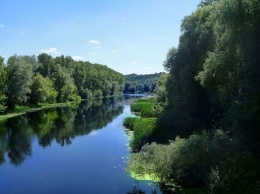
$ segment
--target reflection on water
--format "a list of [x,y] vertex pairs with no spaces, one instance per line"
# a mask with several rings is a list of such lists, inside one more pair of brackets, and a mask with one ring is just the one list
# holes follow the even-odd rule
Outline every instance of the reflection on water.
[[118,101],[122,101],[122,97],[113,97],[115,98],[99,99],[91,101],[84,101],[77,107],[65,107],[40,111],[9,119],[5,122],[0,124],[0,164],[5,163],[5,153],[7,153],[11,163],[15,165],[19,165],[25,160],[26,156],[30,156],[32,153],[31,149],[32,139],[36,134],[39,144],[43,147],[50,146],[54,139],[60,146],[70,145],[75,137],[89,134],[93,130],[97,130],[103,128],[117,116],[123,112],[123,106],[114,106]]
[[130,96],[126,97],[122,97],[103,99],[98,99],[91,101],[84,101],[79,106],[75,106],[49,109],[27,114],[10,119],[0,124],[0,194],[19,193],[38,193],[43,194],[48,193],[95,193],[99,194],[136,193],[155,193],[153,189],[158,189],[155,184],[150,181],[139,181],[132,178],[125,170],[127,161],[129,157],[129,150],[127,146],[129,140],[123,128],[122,123],[125,117],[131,115],[129,103],[135,97]]

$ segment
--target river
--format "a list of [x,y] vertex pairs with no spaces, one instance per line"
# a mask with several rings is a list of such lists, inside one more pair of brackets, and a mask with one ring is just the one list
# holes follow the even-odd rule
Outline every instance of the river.
[[9,119],[0,124],[0,194],[16,193],[37,194],[47,193],[50,194],[68,193],[101,194],[112,194],[137,193],[137,190],[143,191],[148,194],[155,190],[160,193],[155,183],[148,181],[139,181],[132,178],[125,170],[130,152],[128,147],[129,139],[122,124],[125,117],[131,115],[129,103],[134,96],[124,96],[120,97],[94,100],[82,102],[79,106],[70,107],[54,108],[26,114],[21,116]]

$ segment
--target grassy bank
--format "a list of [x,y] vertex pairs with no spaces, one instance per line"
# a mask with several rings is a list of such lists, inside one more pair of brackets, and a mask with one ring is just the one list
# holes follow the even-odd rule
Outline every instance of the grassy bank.
[[124,126],[133,133],[132,138],[130,142],[130,146],[131,148],[134,152],[139,151],[141,147],[145,144],[150,142],[152,138],[151,135],[155,130],[156,128],[156,119],[154,116],[154,99],[152,98],[143,98],[145,99],[140,99],[131,105],[131,110],[141,116],[140,118],[134,117],[127,117],[124,121]]
[[51,104],[37,104],[39,105],[35,107],[21,106],[16,106],[13,111],[3,115],[0,115],[0,121],[6,120],[6,119],[18,116],[25,114],[29,112],[33,112],[45,109],[52,108],[68,106],[79,103],[79,101],[74,101],[72,102],[55,103]]
[[154,106],[154,99],[152,98],[142,98],[144,99],[140,99],[133,104],[131,106],[131,111],[135,112],[141,116],[142,117],[154,117],[155,113]]

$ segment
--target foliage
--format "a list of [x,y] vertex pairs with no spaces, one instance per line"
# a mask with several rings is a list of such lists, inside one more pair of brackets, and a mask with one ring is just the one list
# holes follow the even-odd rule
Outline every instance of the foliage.
[[[161,145],[154,143],[150,145],[145,145],[140,153],[134,153],[129,164],[129,171],[142,174],[153,173],[160,178],[164,184],[175,183],[182,188],[186,188],[185,193],[199,192],[212,193],[259,193],[259,149],[260,135],[259,131],[260,123],[260,74],[259,67],[260,37],[259,33],[260,27],[259,19],[260,15],[259,0],[203,0],[196,11],[184,18],[181,27],[181,35],[178,48],[169,50],[163,66],[170,72],[168,78],[159,84],[165,84],[165,94],[163,87],[159,88],[155,108],[160,113],[155,131],[168,131],[169,136],[180,136],[168,145]],[[167,95],[163,100],[160,94]],[[165,102],[165,106],[161,106],[161,101]]]
[[142,117],[153,117],[155,113],[154,110],[154,99],[152,98],[147,98],[145,99],[140,99],[131,105],[131,111],[140,113]]
[[[92,64],[89,62],[74,62],[73,71],[72,76],[73,78],[79,94],[82,98],[90,98],[91,94],[95,97],[95,91],[99,89],[99,94],[98,92],[99,97],[102,96],[108,96],[121,94],[124,88],[124,84],[125,80],[123,75],[111,69],[106,66],[97,64]],[[101,95],[100,93],[101,90]]]
[[32,70],[32,65],[28,63],[24,60],[22,56],[20,56],[14,55],[9,58],[7,62],[8,66],[7,67],[7,105],[11,107],[12,107],[17,104],[17,105],[21,105],[25,104],[28,100],[29,98],[28,94],[31,92],[30,87],[32,80],[33,73]]
[[136,123],[139,118],[135,117],[127,117],[126,119],[125,117],[123,124],[126,128],[130,130],[134,130],[134,123]]
[[37,58],[34,56],[22,56],[14,55],[9,58],[6,66],[4,63],[4,59],[0,56],[0,74],[1,78],[0,87],[0,113],[4,113],[10,109],[13,109],[16,105],[23,106],[34,106],[40,103],[49,103],[75,101],[81,100],[81,98],[88,99],[95,97],[99,98],[105,96],[118,95],[123,92],[125,79],[123,75],[103,65],[80,61],[81,62],[74,61],[71,57],[62,55],[55,58],[45,53],[41,53]]
[[6,96],[5,94],[6,90],[6,69],[4,63],[4,57],[3,59],[0,55],[0,75],[1,79],[0,84],[0,113],[4,111],[6,108],[5,104]]
[[31,101],[35,103],[39,102],[42,103],[46,102],[53,103],[56,101],[57,93],[57,92],[54,88],[54,86],[53,81],[48,78],[48,77],[45,78],[40,74],[33,77],[31,88],[31,92],[30,97],[31,95]]
[[[228,135],[220,131],[216,131],[215,133],[211,134],[204,132],[199,135],[192,135],[186,139],[182,139],[178,137],[167,145],[162,145],[154,143],[145,145],[139,153],[132,153],[128,167],[128,171],[140,174],[154,174],[159,177],[161,181],[168,184],[185,185],[185,187],[203,186],[214,193],[228,193],[232,188],[232,191],[236,191],[250,193],[253,191],[257,191],[257,175],[259,172],[259,164],[255,158],[247,152],[248,153],[241,153],[234,150],[232,140],[229,139]],[[253,165],[253,168],[247,167],[248,162]],[[246,181],[243,177],[245,176],[251,181]]]
[[125,75],[126,82],[125,84],[124,93],[153,93],[155,92],[156,84],[158,80],[161,75],[166,74],[164,73],[156,73],[154,74],[149,74],[141,75],[133,74]]
[[161,114],[167,105],[168,100],[167,99],[167,95],[166,84],[169,76],[168,74],[164,74],[160,76],[160,78],[157,83],[156,88],[156,93],[155,102],[156,100],[154,107],[155,105],[155,113],[157,116]]
[[151,137],[150,137],[152,133],[156,128],[156,119],[154,118],[137,118],[129,121],[131,122],[126,124],[130,124],[130,128],[132,124],[132,129],[134,132],[133,137],[130,143],[130,146],[133,151],[137,151],[145,144],[149,142],[151,142]]

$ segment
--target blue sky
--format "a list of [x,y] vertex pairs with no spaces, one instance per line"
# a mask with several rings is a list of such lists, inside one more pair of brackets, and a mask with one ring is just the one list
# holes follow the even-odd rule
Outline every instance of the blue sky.
[[139,74],[146,74],[164,71],[162,65],[168,51],[173,46],[177,47],[180,34],[180,25],[183,17],[192,13],[197,7],[200,0],[1,0],[0,23],[0,55],[6,59],[14,54],[23,55],[38,55],[43,52],[47,53],[53,56],[65,55],[71,56],[76,60],[89,61],[93,63],[100,63],[124,74],[136,73]]

